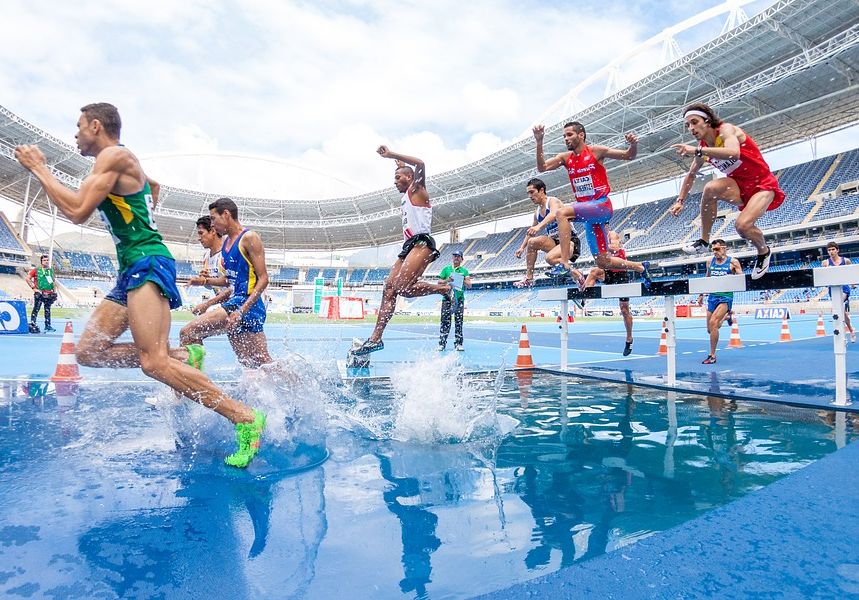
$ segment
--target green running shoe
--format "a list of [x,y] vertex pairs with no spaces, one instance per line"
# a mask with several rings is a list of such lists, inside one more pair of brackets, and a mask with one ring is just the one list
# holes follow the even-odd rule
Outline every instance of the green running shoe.
[[204,346],[199,344],[188,344],[186,347],[189,356],[187,362],[191,366],[203,372],[204,360],[206,352]]
[[253,410],[254,420],[252,423],[238,423],[235,425],[238,448],[236,452],[226,457],[225,462],[226,465],[244,469],[259,451],[261,435],[266,423],[266,415],[255,409]]

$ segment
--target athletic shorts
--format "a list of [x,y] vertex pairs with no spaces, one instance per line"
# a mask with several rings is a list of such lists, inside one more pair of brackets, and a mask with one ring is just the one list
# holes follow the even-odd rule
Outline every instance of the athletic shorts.
[[[627,271],[623,271],[605,270],[605,274],[604,283],[607,285],[623,284],[631,282],[631,273]],[[629,302],[629,297],[618,298],[620,302]]]
[[708,299],[707,308],[708,312],[714,312],[717,307],[721,304],[727,304],[728,313],[732,310],[733,297],[730,297],[713,294],[709,294]]
[[436,247],[436,243],[430,234],[417,234],[405,241],[403,245],[402,250],[398,255],[399,258],[404,260],[412,249],[417,245],[425,245],[431,249],[432,253],[430,257],[430,263],[436,260],[440,254]]
[[138,260],[125,270],[119,273],[115,287],[106,295],[106,299],[127,307],[127,296],[129,291],[139,288],[148,281],[155,283],[160,288],[161,294],[168,299],[170,309],[175,309],[182,306],[181,294],[176,284],[176,272],[174,259],[163,256],[148,256]]
[[[569,258],[570,262],[573,263],[577,260],[580,255],[581,249],[581,241],[575,232],[571,232],[571,255]],[[553,236],[549,238],[554,242],[556,246],[560,245],[560,240],[558,236]]]
[[[242,316],[239,326],[235,329],[229,331],[230,334],[249,333],[258,333],[263,331],[267,315],[265,305],[262,298],[258,298],[249,311]],[[238,295],[234,295],[221,305],[228,314],[239,311],[246,300],[248,296]]]
[[739,209],[741,211],[745,208],[746,204],[751,198],[755,194],[761,191],[775,191],[775,196],[767,208],[767,212],[777,209],[785,201],[785,194],[778,185],[778,181],[772,173],[768,173],[768,175],[758,180],[750,181],[733,179],[740,189],[740,196],[743,202]]
[[574,221],[585,223],[584,229],[589,246],[594,257],[601,253],[608,253],[608,239],[606,225],[612,216],[613,208],[608,195],[603,197],[587,201],[572,204],[574,211]]

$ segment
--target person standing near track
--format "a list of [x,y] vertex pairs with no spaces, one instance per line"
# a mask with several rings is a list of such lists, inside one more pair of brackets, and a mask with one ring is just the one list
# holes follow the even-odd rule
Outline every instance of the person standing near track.
[[[198,239],[205,250],[199,275],[190,277],[187,283],[188,286],[205,286],[206,278],[218,278],[225,275],[223,268],[221,249],[223,244],[221,235],[212,224],[212,219],[210,215],[204,215],[197,219],[196,224]],[[209,285],[208,288],[213,291],[213,297],[193,307],[191,312],[198,316],[206,312],[211,308],[218,305],[230,297],[231,291],[230,287],[219,288]]]
[[254,369],[273,361],[269,353],[264,327],[267,315],[262,295],[268,284],[268,277],[265,262],[265,250],[258,234],[243,227],[238,219],[239,214],[237,204],[229,198],[220,198],[209,205],[211,223],[216,231],[225,236],[221,248],[221,258],[224,274],[219,273],[193,279],[194,283],[218,287],[228,286],[229,292],[220,293],[215,297],[224,301],[210,311],[198,311],[199,316],[180,330],[180,340],[182,344],[201,344],[205,338],[226,333],[229,341],[239,361],[243,366]]
[[698,140],[698,145],[676,144],[672,146],[680,156],[694,156],[691,166],[682,183],[678,198],[669,209],[670,214],[678,216],[691,189],[696,175],[704,163],[708,162],[726,176],[708,182],[704,188],[701,200],[701,237],[683,248],[686,254],[697,254],[706,250],[717,211],[717,201],[721,200],[738,207],[741,212],[734,223],[737,233],[756,247],[757,254],[751,274],[752,279],[758,279],[767,272],[771,259],[771,251],[756,223],[765,213],[776,209],[783,203],[785,196],[754,140],[739,127],[722,121],[708,105],[699,103],[684,108],[685,128]]
[[[608,285],[629,283],[630,275],[628,271],[595,267],[589,271],[583,290],[592,287],[598,281],[602,281]],[[619,302],[619,308],[624,322],[626,333],[626,338],[623,356],[627,356],[632,353],[633,337],[632,333],[633,327],[633,320],[628,297],[620,297]],[[614,230],[608,230],[608,248],[611,256],[625,260],[626,256],[620,236]]]
[[[166,384],[181,394],[215,411],[235,424],[239,449],[224,461],[233,467],[245,467],[258,451],[266,419],[263,413],[231,398],[215,385],[198,369],[183,361],[200,364],[203,356],[187,348],[169,350],[170,310],[181,305],[180,293],[176,285],[175,261],[163,241],[152,217],[160,186],[146,176],[135,155],[119,143],[121,122],[117,109],[111,104],[97,103],[84,106],[78,120],[77,145],[82,155],[95,157],[92,171],[82,182],[77,192],[65,187],[52,174],[41,151],[34,145],[15,147],[16,159],[38,179],[51,202],[74,224],[84,223],[96,209],[115,242],[119,268],[116,286],[94,311],[78,343],[77,360],[84,366],[120,368],[140,367],[146,375]],[[116,343],[116,339],[130,327],[133,343]]]
[[454,302],[452,287],[447,283],[431,283],[419,280],[425,270],[440,254],[431,235],[432,209],[426,185],[425,165],[420,159],[391,151],[387,146],[381,145],[377,151],[379,155],[396,161],[394,186],[402,196],[401,201],[404,244],[384,284],[383,293],[375,327],[369,338],[360,346],[350,352],[358,356],[384,349],[383,333],[395,310],[397,297],[419,297],[437,293],[447,297],[449,301]]
[[[557,215],[563,204],[557,197],[547,196],[545,183],[540,178],[533,178],[528,181],[526,190],[529,197],[536,207],[532,226],[528,229],[520,247],[513,254],[519,259],[527,248],[525,277],[512,285],[518,288],[530,287],[534,285],[534,269],[538,252],[543,250],[546,262],[553,266],[561,263],[561,248],[558,230]],[[571,232],[571,255],[567,257],[567,261],[570,265],[576,261],[580,253],[581,242],[575,232]],[[578,282],[583,282],[584,278],[579,270],[572,269],[571,273]],[[543,230],[544,235],[537,235]]]
[[563,167],[567,170],[577,202],[559,208],[557,220],[561,253],[561,263],[548,273],[553,276],[564,276],[572,271],[570,263],[571,221],[584,223],[586,237],[597,266],[603,269],[612,269],[639,272],[644,279],[644,287],[649,288],[651,281],[648,261],[637,262],[610,256],[608,250],[606,227],[614,211],[609,197],[610,187],[603,161],[607,158],[622,160],[633,160],[637,154],[637,135],[628,132],[625,137],[630,146],[625,150],[587,145],[585,128],[580,122],[568,122],[563,129],[563,137],[567,150],[545,161],[543,148],[544,126],[539,124],[532,129],[536,142],[536,162],[539,173]]
[[[471,280],[468,270],[462,266],[463,256],[462,251],[453,251],[452,256],[452,264],[444,267],[438,276],[440,281],[449,283],[453,286],[454,296],[453,302],[448,296],[443,296],[441,310],[439,351],[445,350],[449,335],[452,315],[455,322],[455,350],[464,352],[463,326],[465,298],[464,288],[471,287]],[[459,278],[459,285],[456,284]]]
[[34,304],[31,314],[29,329],[31,333],[39,333],[36,321],[40,308],[44,305],[44,333],[57,331],[51,326],[51,307],[57,298],[55,275],[54,270],[50,264],[48,255],[42,254],[40,258],[40,265],[29,272],[27,282],[34,292]]
[[[707,331],[710,337],[709,355],[703,360],[701,364],[716,364],[716,349],[719,339],[719,330],[723,323],[732,312],[733,292],[715,292],[708,295],[707,314]],[[742,268],[738,260],[727,255],[727,246],[724,240],[718,239],[713,241],[711,245],[713,256],[707,266],[706,277],[716,277],[742,273]]]
[[[852,264],[852,261],[848,258],[840,256],[840,250],[838,244],[831,240],[826,247],[829,257],[828,259],[824,259],[821,264],[825,267],[847,265]],[[844,321],[846,330],[851,336],[851,342],[854,343],[858,340],[849,315],[851,286],[845,285],[842,287],[844,298]]]

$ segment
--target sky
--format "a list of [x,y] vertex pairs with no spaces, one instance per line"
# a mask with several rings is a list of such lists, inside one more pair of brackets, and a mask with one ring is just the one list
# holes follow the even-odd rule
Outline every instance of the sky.
[[[359,194],[391,186],[392,166],[373,152],[379,144],[425,159],[429,176],[484,157],[524,135],[551,106],[578,83],[617,57],[664,30],[722,2],[707,0],[548,2],[529,0],[412,1],[364,0],[256,0],[252,1],[188,0],[37,2],[5,0],[3,13],[4,44],[0,45],[0,104],[30,122],[72,144],[79,107],[91,101],[109,101],[118,107],[123,119],[122,141],[140,156],[147,172],[164,184],[222,194],[314,199]],[[718,34],[725,17],[677,35],[685,53]],[[630,84],[658,64],[659,46],[625,65],[621,78]],[[603,80],[582,95],[585,103],[599,99],[605,85]],[[771,3],[761,0],[743,7],[752,16]]]

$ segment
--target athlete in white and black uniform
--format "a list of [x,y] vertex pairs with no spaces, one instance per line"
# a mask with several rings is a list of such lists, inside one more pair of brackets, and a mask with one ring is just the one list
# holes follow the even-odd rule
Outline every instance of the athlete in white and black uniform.
[[223,242],[221,236],[212,225],[211,216],[205,215],[197,219],[196,223],[198,238],[205,250],[199,275],[188,279],[187,286],[199,285],[204,286],[213,291],[213,297],[200,303],[192,308],[192,314],[201,315],[231,297],[231,288],[227,287],[221,288],[216,288],[205,283],[209,278],[219,278],[226,275],[223,265],[221,250]]
[[397,165],[394,181],[395,188],[403,194],[401,203],[404,240],[403,247],[385,282],[376,324],[371,336],[357,349],[352,350],[352,355],[362,355],[383,349],[382,335],[386,326],[393,315],[397,297],[418,297],[437,293],[448,297],[453,302],[451,285],[445,282],[433,283],[419,280],[428,265],[439,256],[434,240],[431,236],[432,210],[426,186],[425,165],[421,159],[393,152],[383,145],[376,150],[382,157],[394,159]]

